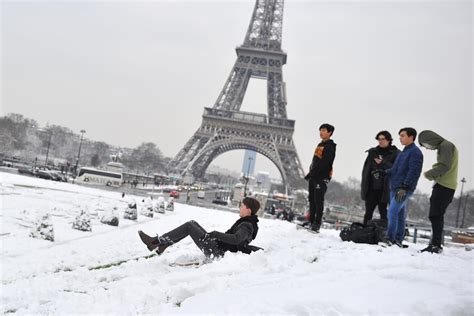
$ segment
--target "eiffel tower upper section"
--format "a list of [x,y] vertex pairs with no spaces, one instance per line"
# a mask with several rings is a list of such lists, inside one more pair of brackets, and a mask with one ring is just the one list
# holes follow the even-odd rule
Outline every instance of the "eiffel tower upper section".
[[281,48],[284,0],[257,0],[253,12],[243,45],[235,48],[238,56],[233,68],[213,108],[217,110],[232,111],[239,111],[249,82],[250,78],[258,78],[268,80],[267,87],[267,103],[269,123],[280,125],[288,125],[286,109],[286,92],[285,84],[282,79],[282,67],[286,62],[286,55]]

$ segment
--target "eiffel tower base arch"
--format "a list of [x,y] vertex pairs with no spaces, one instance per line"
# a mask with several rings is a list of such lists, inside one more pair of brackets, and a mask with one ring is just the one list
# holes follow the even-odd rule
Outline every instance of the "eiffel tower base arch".
[[281,174],[282,180],[288,191],[306,187],[306,183],[303,179],[304,175],[292,138],[294,130],[292,126],[285,126],[270,124],[266,115],[239,111],[237,112],[228,111],[224,117],[222,111],[206,108],[201,126],[178,154],[169,167],[171,172],[180,176],[191,175],[196,179],[202,179],[209,165],[220,155],[233,150],[252,150],[266,157],[274,164]]

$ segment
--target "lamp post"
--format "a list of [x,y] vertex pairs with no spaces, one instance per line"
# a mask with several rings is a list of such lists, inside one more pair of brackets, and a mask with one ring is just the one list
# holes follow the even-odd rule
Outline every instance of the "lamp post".
[[144,185],[142,186],[146,187],[147,185],[148,180],[149,172],[148,170],[145,170],[145,178]]
[[245,178],[244,195],[244,199],[247,195],[246,191],[247,189],[247,185],[249,181],[249,177],[251,161],[254,159],[252,157],[248,157],[249,162],[247,170],[247,174]]
[[461,180],[462,185],[461,188],[461,192],[459,200],[458,208],[456,216],[456,221],[455,225],[456,229],[458,227],[459,217],[462,201],[462,199],[464,183],[466,183],[466,179],[463,177]]
[[47,166],[48,162],[49,151],[51,143],[52,135],[52,131],[48,129],[49,136],[48,143],[47,151],[45,161],[45,166]]
[[[42,133],[44,136],[44,134],[48,134],[49,135],[48,140],[47,150],[46,155],[45,162],[45,166],[47,166],[49,154],[50,144],[51,146],[52,133],[51,129],[50,129],[48,127],[44,128],[38,129],[38,132]],[[44,145],[44,142],[43,143]]]
[[468,202],[469,198],[469,194],[467,194],[465,198],[462,218],[461,223],[461,228],[464,228],[465,219],[466,209]]
[[83,140],[83,136],[86,131],[85,130],[81,130],[80,133],[81,133],[81,137],[79,146],[77,160],[76,158],[75,171],[75,172],[77,176],[77,171],[80,157],[81,149]]

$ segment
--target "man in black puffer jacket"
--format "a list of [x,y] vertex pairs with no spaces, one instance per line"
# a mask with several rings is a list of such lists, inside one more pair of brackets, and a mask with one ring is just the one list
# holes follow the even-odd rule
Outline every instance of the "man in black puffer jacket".
[[367,150],[368,154],[363,167],[361,186],[361,197],[365,202],[365,207],[364,224],[366,225],[368,221],[372,219],[375,207],[377,207],[380,214],[380,219],[387,221],[387,207],[390,195],[388,176],[387,178],[385,174],[386,170],[391,168],[399,152],[396,146],[392,145],[392,135],[387,131],[380,131],[375,137],[379,144],[378,146]]
[[161,236],[151,237],[141,231],[138,232],[142,241],[147,247],[151,251],[155,250],[160,256],[168,246],[178,242],[188,236],[192,238],[195,243],[208,258],[222,257],[226,251],[237,252],[239,251],[248,254],[261,248],[250,245],[250,242],[256,238],[258,231],[258,219],[256,214],[260,207],[260,203],[255,198],[247,197],[242,201],[239,213],[240,217],[229,230],[224,233],[213,231],[209,233],[195,221],[189,221],[173,230]]

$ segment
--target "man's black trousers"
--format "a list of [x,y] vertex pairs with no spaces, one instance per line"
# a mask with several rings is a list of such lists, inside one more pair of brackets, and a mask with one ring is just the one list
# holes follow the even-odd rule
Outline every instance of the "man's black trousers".
[[213,239],[206,238],[207,233],[205,229],[200,226],[197,222],[191,220],[178,227],[162,236],[163,238],[167,238],[174,243],[176,243],[188,236],[192,238],[195,244],[199,247],[206,257],[217,257],[223,255],[223,251],[219,248],[217,241]]
[[444,215],[447,208],[452,201],[454,196],[455,190],[442,186],[439,184],[435,184],[433,188],[431,197],[430,198],[430,205],[429,218],[432,224],[432,238],[431,243],[436,246],[441,246],[442,242],[443,229],[444,223]]
[[366,198],[365,203],[366,210],[364,216],[364,224],[367,224],[368,221],[372,219],[375,208],[376,207],[378,207],[381,219],[387,220],[387,203],[383,202],[382,199],[383,193],[383,189],[379,190],[369,190],[369,191]]
[[310,219],[309,220],[311,224],[315,224],[319,226],[321,225],[324,208],[324,197],[327,190],[327,184],[323,180],[319,180],[309,179],[309,185],[308,189],[309,195]]

